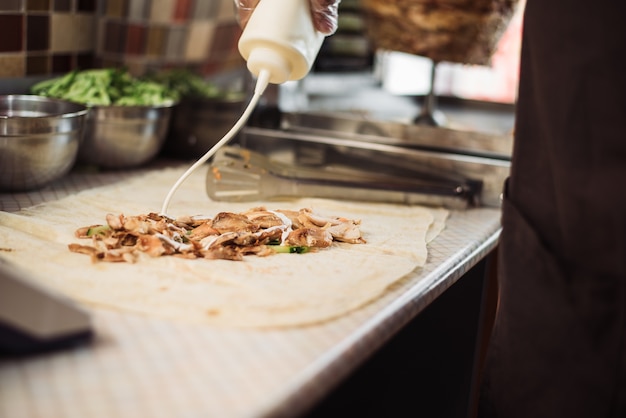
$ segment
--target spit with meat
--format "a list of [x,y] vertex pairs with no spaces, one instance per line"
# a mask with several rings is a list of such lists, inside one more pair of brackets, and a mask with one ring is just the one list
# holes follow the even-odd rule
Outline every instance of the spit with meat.
[[467,64],[489,65],[493,54],[517,7],[519,0],[361,0],[368,22],[368,36],[375,47],[380,49],[403,52],[426,57],[436,62],[444,61]]

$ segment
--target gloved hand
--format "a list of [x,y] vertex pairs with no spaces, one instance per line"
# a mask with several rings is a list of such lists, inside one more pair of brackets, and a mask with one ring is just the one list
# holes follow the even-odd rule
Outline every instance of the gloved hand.
[[[331,35],[337,30],[338,8],[340,0],[310,0],[311,13],[315,29],[326,35]],[[260,0],[234,0],[237,11],[239,22],[243,29],[254,9]]]

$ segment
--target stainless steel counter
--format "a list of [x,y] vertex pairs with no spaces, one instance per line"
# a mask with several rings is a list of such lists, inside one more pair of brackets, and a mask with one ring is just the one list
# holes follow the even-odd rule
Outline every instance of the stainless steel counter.
[[[317,402],[432,302],[496,247],[500,229],[500,212],[496,209],[479,208],[466,211],[452,212],[445,230],[430,244],[427,264],[393,286],[379,299],[338,319],[314,326],[272,330],[244,330],[220,328],[167,321],[104,309],[92,309],[96,337],[92,344],[27,358],[0,358],[0,417],[22,418],[87,417],[288,417],[301,415]],[[106,172],[74,171],[64,179],[39,191],[19,194],[0,194],[0,210],[13,211],[42,202],[58,199],[84,189],[120,181],[148,170]]]

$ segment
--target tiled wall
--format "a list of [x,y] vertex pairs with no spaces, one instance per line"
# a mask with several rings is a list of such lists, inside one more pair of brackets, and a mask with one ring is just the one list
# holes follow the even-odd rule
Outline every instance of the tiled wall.
[[19,77],[27,75],[39,75],[57,72],[63,72],[78,66],[92,66],[94,56],[95,34],[93,30],[95,23],[96,0],[1,0],[0,5],[0,77]]
[[114,65],[125,64],[133,73],[141,73],[150,68],[166,66],[196,66],[205,73],[215,72],[229,67],[242,65],[242,60],[236,48],[236,44],[240,31],[234,17],[233,0],[103,0],[99,15],[98,42],[97,49],[98,57],[103,60],[103,65]]
[[77,68],[90,68],[100,66],[125,66],[137,74],[153,68],[177,66],[193,67],[208,75],[243,64],[236,48],[239,30],[235,20],[232,0],[0,0],[0,78],[32,76],[61,73]]

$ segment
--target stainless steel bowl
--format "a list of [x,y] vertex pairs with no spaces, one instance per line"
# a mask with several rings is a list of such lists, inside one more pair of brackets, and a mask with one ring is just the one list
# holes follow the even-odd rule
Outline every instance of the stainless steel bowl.
[[185,98],[176,107],[173,113],[170,131],[163,149],[165,155],[186,159],[200,158],[228,132],[237,121],[244,109],[245,103],[243,98],[237,99]]
[[38,188],[63,176],[72,168],[76,159],[85,118],[88,110],[82,105],[65,101],[30,95],[0,95],[0,189],[7,191],[24,191]]
[[170,121],[173,106],[93,106],[89,110],[81,146],[79,150],[78,159],[79,163],[93,164],[103,168],[116,169],[136,167],[147,163],[157,155],[162,147],[166,137]]

